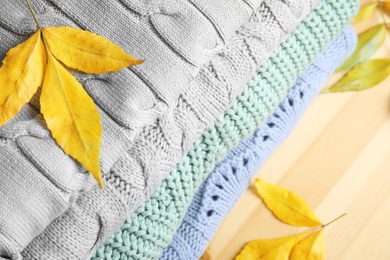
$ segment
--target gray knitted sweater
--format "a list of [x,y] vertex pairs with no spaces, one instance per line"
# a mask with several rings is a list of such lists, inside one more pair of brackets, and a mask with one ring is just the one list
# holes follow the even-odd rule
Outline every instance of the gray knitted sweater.
[[[106,0],[31,0],[42,26],[54,26],[65,25],[87,29],[110,39],[137,58],[146,59],[144,64],[115,73],[97,76],[77,74],[78,78],[95,101],[102,116],[103,138],[101,161],[105,189],[101,190],[90,175],[79,164],[63,153],[50,136],[39,113],[38,94],[17,116],[0,130],[0,258],[20,259],[22,250],[29,246],[23,253],[26,258],[59,259],[84,259],[122,224],[123,220],[131,213],[153,192],[200,135],[229,107],[258,67],[266,61],[277,46],[317,4],[318,0]],[[23,0],[13,0],[1,5],[0,16],[0,59],[4,58],[6,51],[23,41],[36,27]]]

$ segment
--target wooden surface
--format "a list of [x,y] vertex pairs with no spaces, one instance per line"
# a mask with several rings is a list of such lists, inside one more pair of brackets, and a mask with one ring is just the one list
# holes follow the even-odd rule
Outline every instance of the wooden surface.
[[[326,228],[325,237],[327,259],[344,260],[390,259],[390,77],[385,82],[372,89],[356,93],[321,94],[314,101],[304,115],[297,127],[281,147],[277,150],[256,175],[299,194],[308,202],[322,222],[327,223],[345,212],[347,215]],[[256,239],[276,238],[296,233],[298,229],[278,222],[268,211],[256,195],[251,185],[222,224],[206,252],[210,259],[233,259],[247,242]],[[382,20],[378,12],[368,23],[364,22],[355,28],[358,32]],[[382,57],[390,57],[389,38],[386,44],[375,56]],[[327,85],[336,80],[335,75]]]

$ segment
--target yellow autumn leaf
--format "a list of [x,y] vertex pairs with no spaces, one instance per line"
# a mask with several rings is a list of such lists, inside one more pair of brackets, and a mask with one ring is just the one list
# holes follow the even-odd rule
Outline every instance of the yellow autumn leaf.
[[308,260],[321,260],[325,259],[325,247],[324,240],[323,229],[320,229],[320,230],[312,234],[298,242],[293,248],[290,257],[291,260],[299,260],[303,259]]
[[281,221],[287,224],[298,226],[317,226],[322,225],[318,219],[305,201],[295,193],[283,188],[278,187],[264,180],[260,179],[255,179],[255,185],[258,194],[265,204],[270,211]]
[[344,70],[348,70],[356,65],[361,62],[366,60],[372,56],[379,48],[383,43],[385,41],[387,32],[385,24],[379,24],[359,34],[357,46],[355,50],[335,72],[339,72]]
[[371,17],[373,13],[378,6],[378,2],[373,2],[361,6],[359,12],[351,21],[352,24],[357,23],[361,21],[365,20]]
[[110,41],[100,36],[93,33],[75,28],[65,27],[51,27],[47,28],[43,28],[42,31],[48,47],[56,58],[68,67],[77,70],[87,73],[93,73],[98,74],[117,71],[125,67],[132,65],[142,64],[143,60],[138,60],[125,52],[118,46],[114,44]]
[[99,162],[101,146],[102,130],[99,113],[92,99],[85,91],[82,86],[77,80],[62,64],[69,68],[88,73],[98,74],[117,71],[128,66],[142,63],[143,61],[135,59],[109,40],[90,32],[70,27],[53,27],[45,28],[41,26],[30,4],[29,0],[25,0],[38,29],[28,40],[9,51],[0,70],[0,126],[10,120],[32,97],[41,85],[42,91],[40,99],[41,105],[41,112],[54,139],[64,152],[79,162],[92,174],[103,189],[103,181]]
[[336,92],[354,91],[358,91],[370,88],[375,86],[387,78],[390,74],[390,59],[373,59],[362,62],[356,66],[351,70],[339,81],[335,84],[329,88],[322,91],[323,93]]
[[82,164],[97,180],[100,186],[103,187],[103,183],[101,175],[99,162],[101,141],[102,129],[100,122],[100,115],[93,101],[84,90],[82,86],[54,57],[49,50],[48,55],[46,72],[40,100],[41,106],[41,110],[48,127],[57,143],[64,151]]
[[42,85],[42,81],[45,69],[46,53],[41,39],[41,35],[40,31],[37,31],[28,39],[23,43],[10,50],[7,54],[0,69],[0,126],[2,126],[17,114],[26,103],[30,101],[30,100],[37,91],[38,87]]
[[305,232],[294,235],[281,238],[274,239],[260,240],[255,240],[250,242],[246,244],[244,248],[236,258],[236,260],[288,260],[292,249],[296,244],[310,234],[310,230]]

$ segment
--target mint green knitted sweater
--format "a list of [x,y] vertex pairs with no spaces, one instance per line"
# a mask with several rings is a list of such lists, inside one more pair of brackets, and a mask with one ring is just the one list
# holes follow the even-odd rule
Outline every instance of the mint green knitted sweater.
[[200,139],[195,143],[190,151],[164,181],[159,189],[131,216],[127,219],[119,231],[108,240],[96,253],[93,259],[156,259],[160,254],[162,249],[169,244],[185,213],[198,187],[219,161],[223,159],[229,149],[238,144],[240,140],[246,137],[260,125],[274,109],[302,72],[330,42],[348,23],[349,19],[357,12],[359,5],[358,0],[326,0],[304,20],[304,21],[284,43],[266,65],[262,67],[252,79],[243,93],[238,97],[237,102],[218,119],[213,127],[206,131]]

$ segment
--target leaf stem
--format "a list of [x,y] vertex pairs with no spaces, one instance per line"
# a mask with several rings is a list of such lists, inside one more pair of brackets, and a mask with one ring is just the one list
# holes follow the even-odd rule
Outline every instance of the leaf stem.
[[341,215],[335,219],[326,224],[322,225],[322,229],[323,228],[329,225],[343,217],[348,213],[345,213]]
[[42,28],[39,22],[33,9],[29,1],[30,0],[25,0],[27,4],[31,14],[32,14],[32,15],[34,19],[36,24],[37,24],[38,28],[38,29],[42,29]]

